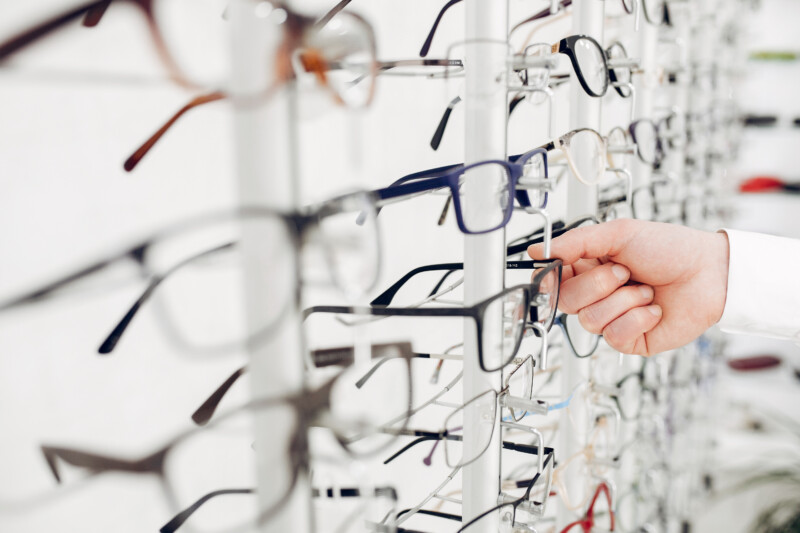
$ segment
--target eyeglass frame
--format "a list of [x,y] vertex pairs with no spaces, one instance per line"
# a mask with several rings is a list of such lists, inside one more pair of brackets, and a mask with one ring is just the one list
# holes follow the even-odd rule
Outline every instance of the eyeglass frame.
[[496,301],[511,293],[522,290],[525,298],[524,307],[528,309],[528,317],[532,323],[540,323],[547,332],[552,325],[552,316],[542,323],[537,315],[536,305],[532,305],[540,294],[539,289],[541,283],[545,276],[553,271],[557,272],[558,282],[555,293],[554,310],[557,305],[560,285],[562,266],[561,260],[557,259],[541,261],[549,264],[536,272],[530,284],[521,284],[507,288],[490,297],[470,306],[458,307],[413,308],[397,307],[360,307],[338,306],[316,306],[305,309],[302,314],[303,321],[314,313],[354,314],[378,316],[433,317],[455,317],[470,318],[475,321],[479,367],[486,372],[492,372],[500,369],[510,362],[516,354],[520,346],[525,328],[520,328],[520,334],[516,341],[515,348],[506,361],[497,368],[488,369],[485,363],[482,344],[484,315],[488,307]]
[[[220,415],[215,419],[214,424],[219,424],[244,412],[265,409],[284,403],[295,410],[297,423],[287,451],[292,465],[292,478],[287,486],[286,493],[270,507],[260,511],[257,521],[260,525],[266,521],[288,501],[302,473],[308,471],[310,460],[307,427],[321,419],[321,414],[330,409],[332,388],[345,372],[339,372],[316,389],[310,390],[306,388],[298,392],[272,398],[261,398],[252,400],[237,408]],[[166,456],[178,444],[198,433],[208,431],[208,428],[191,428],[174,436],[158,449],[139,459],[131,460],[69,448],[46,445],[39,446],[56,481],[61,483],[57,459],[79,468],[89,469],[91,477],[106,472],[125,472],[135,474],[157,474],[167,497],[172,503],[177,504],[173,488],[168,481],[165,465]],[[322,424],[333,432],[337,443],[352,457],[371,457],[385,449],[391,442],[367,454],[358,453],[348,445],[348,438],[340,433],[337,424]],[[407,342],[395,343],[398,358],[404,360],[408,372],[409,400],[408,407],[410,412],[413,393],[412,386],[410,356],[411,345]],[[406,417],[402,429],[409,422]]]
[[[244,206],[228,211],[212,213],[175,223],[140,240],[122,251],[111,254],[105,258],[91,262],[89,265],[61,276],[43,286],[23,293],[0,303],[0,312],[32,303],[45,298],[71,284],[105,269],[124,259],[132,259],[143,265],[148,249],[163,240],[197,227],[211,226],[220,221],[254,218],[276,219],[282,222],[294,245],[296,254],[302,245],[305,232],[319,224],[324,217],[337,214],[335,204],[361,196],[375,206],[376,198],[369,192],[362,191],[336,197],[316,205],[291,212],[283,212],[263,206]],[[101,344],[97,352],[103,355],[111,353],[143,304],[149,299],[155,288],[171,273],[192,261],[207,255],[221,251],[236,243],[230,243],[184,259],[163,273],[154,274],[145,290]],[[376,256],[380,262],[380,239],[375,244],[377,251]],[[375,271],[381,270],[379,263]],[[377,282],[377,271],[373,285]]]

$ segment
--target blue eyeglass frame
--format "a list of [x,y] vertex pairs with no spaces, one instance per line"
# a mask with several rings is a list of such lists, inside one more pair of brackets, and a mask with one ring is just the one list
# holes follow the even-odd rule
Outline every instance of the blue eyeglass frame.
[[[517,189],[518,181],[524,174],[524,166],[532,158],[537,155],[541,155],[544,169],[544,180],[549,178],[547,158],[547,151],[542,148],[536,148],[525,153],[509,156],[507,160],[485,160],[467,165],[461,164],[447,165],[410,174],[399,179],[387,187],[373,191],[380,200],[386,200],[447,187],[450,191],[456,213],[457,223],[461,232],[465,234],[482,234],[492,232],[505,226],[509,221],[513,213],[515,197],[522,208],[544,209],[547,205],[548,193],[544,191],[540,205],[532,206],[527,190]],[[459,177],[468,170],[488,164],[497,164],[504,167],[509,177],[509,197],[502,222],[491,228],[479,231],[472,231],[466,228],[462,215],[459,193]]]

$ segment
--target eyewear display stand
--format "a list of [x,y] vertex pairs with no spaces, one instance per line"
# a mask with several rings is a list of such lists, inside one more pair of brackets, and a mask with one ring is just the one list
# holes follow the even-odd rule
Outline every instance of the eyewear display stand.
[[[292,146],[296,141],[294,126],[294,94],[290,86],[263,105],[235,109],[234,128],[236,170],[240,203],[257,204],[283,209],[295,208],[299,204],[297,167]],[[289,294],[289,307],[274,332],[256,347],[249,347],[251,382],[251,394],[253,398],[273,397],[297,392],[303,384],[303,367],[299,304],[295,299],[299,279],[286,279],[287,272],[266,272],[258,258],[259,240],[264,234],[248,235],[243,235],[244,280],[247,296],[246,320],[258,323],[258,318],[274,312],[275,294]],[[283,37],[276,28],[268,32],[245,13],[253,7],[246,1],[235,0],[229,7],[233,29],[232,87],[243,92],[270,84],[278,66],[274,64],[275,54],[263,54],[262,50],[274,50]],[[286,489],[274,480],[274,466],[289,460],[285,444],[294,430],[288,420],[272,420],[263,414],[255,419],[255,439],[260,445],[253,448],[258,455],[257,490],[260,501],[275,501],[280,494],[270,497],[270,492],[282,492]],[[262,533],[310,533],[312,517],[310,491],[307,480],[301,476],[288,499],[279,512],[259,527]],[[275,240],[288,242],[284,254],[295,255],[287,239],[277,234]],[[269,16],[281,16],[280,9],[276,8]],[[288,275],[297,276],[296,267]]]
[[[503,72],[506,67],[505,49],[495,46],[482,46],[480,41],[465,50],[466,75],[465,112],[465,164],[486,159],[505,159],[507,101],[505,91],[497,91],[497,72]],[[464,236],[465,305],[472,305],[503,289],[505,268],[505,231],[497,231],[486,234]],[[500,467],[501,435],[500,424],[495,420],[495,430],[488,448],[478,460],[464,467],[462,475],[464,523],[496,505],[500,487]],[[467,41],[482,40],[504,40],[507,34],[508,22],[508,2],[499,3],[493,0],[466,0],[466,23],[465,34]],[[465,355],[464,360],[463,393],[464,403],[488,389],[500,390],[500,373],[486,373],[479,368],[478,348],[475,344],[474,321],[464,321]],[[464,454],[471,455],[471,447],[478,446],[480,425],[488,423],[480,419],[478,410],[467,408],[464,418]],[[472,186],[464,193],[467,206],[479,207],[486,196],[492,194],[492,175],[483,180],[471,180]],[[493,533],[498,530],[499,514],[494,512],[470,528],[475,533]],[[501,320],[499,313],[488,320]],[[501,410],[497,409],[495,416],[499,418]]]
[[[584,402],[575,402],[570,409],[569,422],[565,417],[560,420],[558,447],[556,447],[559,461],[571,457],[584,448],[588,435],[579,434],[578,428],[586,427],[586,423],[580,423],[589,416],[588,407]],[[575,80],[571,82],[569,96],[570,108],[569,123],[570,129],[588,127],[599,130],[600,125],[602,98],[594,98],[586,94]],[[603,43],[604,10],[605,3],[592,0],[576,0],[573,5],[573,33],[591,36]],[[577,179],[570,179],[567,185],[567,219],[573,219],[596,210],[597,202],[597,188],[580,183]],[[573,391],[578,384],[586,380],[589,372],[589,360],[566,356],[563,360],[562,391]],[[564,485],[569,492],[587,482],[574,470],[568,470],[565,476]],[[562,527],[573,522],[577,517],[562,505],[558,505],[557,525]],[[576,332],[576,342],[583,343],[591,334],[581,329]],[[576,154],[579,158],[592,157],[588,152]]]

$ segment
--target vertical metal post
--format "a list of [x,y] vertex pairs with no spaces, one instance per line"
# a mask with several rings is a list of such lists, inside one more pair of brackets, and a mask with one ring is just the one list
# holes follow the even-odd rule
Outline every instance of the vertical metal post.
[[[476,44],[465,46],[466,83],[465,102],[465,163],[488,159],[505,159],[507,98],[503,79],[497,76],[505,70],[506,52],[504,47]],[[465,304],[470,305],[502,290],[505,270],[504,266],[505,256],[504,231],[496,231],[488,234],[465,236],[464,247],[465,282]],[[463,518],[465,522],[496,505],[499,491],[501,430],[499,424],[500,413],[498,408],[492,442],[481,458],[463,469]],[[493,0],[466,0],[466,41],[485,40],[506,40],[508,25],[508,10],[506,2],[498,3]],[[466,320],[464,329],[465,343],[463,394],[464,402],[489,389],[500,390],[500,373],[489,374],[482,371],[478,365],[475,327],[472,321]],[[466,455],[479,444],[476,439],[481,421],[476,410],[468,410],[464,414],[464,449]],[[470,179],[478,185],[465,189],[465,203],[478,205],[488,192],[478,179]],[[498,528],[498,514],[480,520],[474,528],[475,533],[495,533]]]
[[[560,461],[566,460],[584,447],[587,437],[579,428],[586,427],[585,421],[589,415],[587,405],[583,405],[579,402],[571,402],[569,417],[562,417],[559,430],[559,445],[556,449]],[[591,97],[584,92],[573,73],[570,85],[570,128],[589,127],[599,130],[600,124],[602,98]],[[573,6],[573,33],[593,36],[598,42],[603,43],[604,11],[604,3],[591,0],[576,0]],[[597,208],[597,194],[596,187],[589,187],[571,177],[567,186],[567,219],[595,212]],[[565,353],[563,364],[563,391],[566,395],[589,376],[589,361],[575,358],[570,353]],[[585,485],[588,480],[578,477],[579,472],[567,472],[564,481],[568,491],[574,492],[574,488]],[[572,517],[563,504],[558,507],[557,526],[562,527],[572,521]],[[589,332],[576,331],[577,342],[582,343]],[[578,153],[576,157],[588,157],[591,155]],[[567,419],[575,423],[570,424]]]
[[[241,204],[257,204],[286,209],[297,207],[297,179],[292,118],[293,102],[291,90],[280,91],[261,107],[248,106],[234,110],[236,177]],[[255,399],[298,391],[303,381],[300,324],[296,298],[298,279],[287,279],[285,269],[278,274],[259,270],[256,255],[247,251],[259,245],[257,242],[248,242],[247,233],[244,236],[247,320],[256,323],[259,318],[269,314],[271,306],[282,305],[287,302],[275,302],[275,294],[284,295],[290,302],[279,328],[265,341],[250,349],[251,394]],[[278,24],[263,24],[264,15],[280,21],[283,15],[278,8],[271,14],[261,13],[261,19],[252,16],[253,5],[247,1],[233,1],[228,12],[233,28],[232,93],[249,93],[270,86],[274,81],[275,51],[283,33]],[[286,488],[275,483],[274,464],[285,464],[288,460],[286,443],[293,428],[287,420],[256,417],[256,446],[259,502],[275,501]],[[289,501],[260,530],[266,533],[307,532],[311,530],[310,490],[306,479],[300,479]],[[295,257],[289,240],[283,252],[289,257]]]

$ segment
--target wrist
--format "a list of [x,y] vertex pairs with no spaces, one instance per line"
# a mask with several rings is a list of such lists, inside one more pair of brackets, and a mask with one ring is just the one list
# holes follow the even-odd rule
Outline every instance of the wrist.
[[730,255],[730,246],[728,236],[724,229],[713,234],[714,240],[712,265],[715,271],[715,276],[717,288],[712,306],[713,310],[713,324],[718,323],[722,317],[725,307],[727,299],[728,280]]

